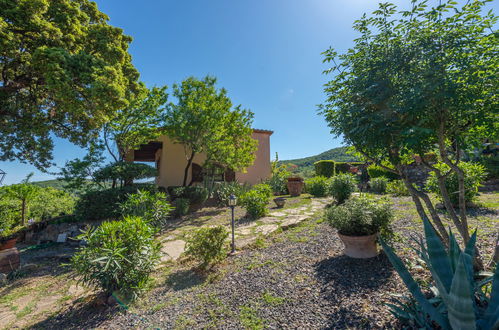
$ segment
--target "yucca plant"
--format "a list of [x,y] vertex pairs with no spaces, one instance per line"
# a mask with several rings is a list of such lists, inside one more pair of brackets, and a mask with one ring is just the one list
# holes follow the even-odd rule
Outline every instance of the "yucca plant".
[[389,304],[392,312],[395,316],[403,318],[410,318],[420,327],[433,327],[437,325],[444,329],[499,329],[499,266],[496,266],[495,273],[481,281],[476,281],[473,269],[473,262],[476,240],[476,230],[462,252],[453,234],[449,230],[450,243],[448,251],[426,219],[424,225],[426,244],[421,239],[418,243],[419,247],[417,251],[430,270],[435,285],[433,298],[427,298],[422,291],[401,260],[384,241],[380,240],[384,250],[390,261],[412,294],[413,300],[396,300],[396,304]]

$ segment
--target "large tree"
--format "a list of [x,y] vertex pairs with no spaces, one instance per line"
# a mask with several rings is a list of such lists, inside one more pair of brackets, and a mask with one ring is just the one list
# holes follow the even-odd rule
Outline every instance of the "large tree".
[[141,89],[137,82],[138,73],[132,64],[128,49],[131,38],[123,34],[122,30],[107,24],[109,18],[98,10],[95,3],[87,0],[0,0],[0,160],[18,160],[31,163],[42,170],[49,166],[52,158],[53,136],[64,138],[83,147],[114,114],[116,110],[126,107],[132,94]]
[[189,171],[194,158],[197,154],[204,153],[207,157],[207,164],[215,164],[236,171],[243,169],[253,163],[257,141],[251,138],[253,113],[238,106],[234,107],[225,89],[216,89],[216,78],[208,76],[201,80],[192,77],[188,78],[181,83],[173,85],[173,96],[177,99],[177,103],[170,103],[168,107],[165,130],[166,134],[176,142],[184,145],[186,164],[183,182],[184,186],[188,184],[187,180]]
[[[424,191],[414,186],[407,172],[407,165],[414,154],[419,155],[423,161],[425,152],[436,151],[441,161],[447,165],[448,171],[443,172],[425,161],[425,166],[436,174],[448,214],[466,243],[470,238],[466,214],[464,174],[459,165],[461,152],[485,138],[497,138],[498,131],[497,104],[498,71],[499,65],[497,34],[493,29],[497,19],[492,12],[482,13],[486,1],[471,1],[459,8],[454,1],[441,2],[431,8],[427,8],[428,1],[412,1],[412,9],[399,12],[393,4],[383,3],[372,17],[364,16],[355,23],[354,27],[360,34],[351,49],[339,56],[332,48],[325,52],[325,61],[334,64],[326,73],[336,74],[326,85],[327,102],[320,108],[334,134],[343,136],[346,142],[353,146],[367,158],[400,175],[411,193],[421,219],[430,219],[444,241],[448,242],[445,226],[429,197]],[[447,176],[454,171],[459,178],[459,213],[454,210],[444,183]]]
[[161,133],[160,129],[164,124],[166,113],[166,104],[168,96],[166,92],[166,86],[162,87],[154,87],[151,89],[145,89],[134,98],[127,107],[118,111],[109,122],[104,125],[102,137],[109,152],[116,162],[125,160],[126,156],[130,150],[138,147],[142,144],[155,140]]

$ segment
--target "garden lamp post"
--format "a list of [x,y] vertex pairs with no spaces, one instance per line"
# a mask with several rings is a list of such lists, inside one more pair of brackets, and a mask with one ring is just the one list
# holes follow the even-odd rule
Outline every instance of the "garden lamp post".
[[228,201],[229,206],[231,209],[231,221],[232,237],[231,254],[235,254],[235,224],[234,213],[234,209],[237,204],[237,199],[235,195],[233,194],[231,194],[229,198],[229,203]]

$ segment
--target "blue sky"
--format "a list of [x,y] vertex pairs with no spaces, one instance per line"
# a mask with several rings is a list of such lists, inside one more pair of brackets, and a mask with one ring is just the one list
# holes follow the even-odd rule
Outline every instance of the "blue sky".
[[[328,78],[321,73],[326,67],[322,62],[321,52],[331,46],[341,52],[349,48],[356,35],[351,27],[353,22],[365,12],[369,13],[376,9],[378,1],[368,0],[211,0],[156,1],[148,0],[97,0],[98,8],[110,17],[110,23],[121,28],[134,39],[130,48],[134,64],[141,73],[141,79],[149,86],[171,85],[191,75],[202,77],[210,73],[218,78],[218,86],[226,88],[234,104],[241,104],[255,113],[254,127],[273,130],[275,134],[271,138],[272,157],[278,151],[280,160],[310,156],[341,145],[341,141],[331,136],[323,118],[316,114],[316,105],[324,101],[322,86]],[[51,179],[53,175],[40,173],[34,167],[16,162],[0,162],[0,168],[7,173],[4,183],[9,184],[18,182],[30,172],[35,172],[33,180]],[[54,155],[57,166],[62,166],[67,160],[82,156],[84,152],[66,141],[56,140]],[[406,6],[411,2],[407,0],[397,2]]]

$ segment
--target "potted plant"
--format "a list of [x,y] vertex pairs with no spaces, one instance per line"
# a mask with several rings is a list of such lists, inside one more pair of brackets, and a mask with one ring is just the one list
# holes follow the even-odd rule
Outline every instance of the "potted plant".
[[330,225],[338,231],[338,235],[342,241],[345,247],[344,254],[353,258],[371,258],[378,255],[377,238],[379,234],[385,239],[389,239],[393,234],[390,224],[393,217],[391,206],[386,202],[382,200],[375,200],[364,197],[350,198],[341,205],[333,206],[326,211],[326,219]]
[[286,200],[284,197],[278,197],[274,198],[274,201],[278,208],[283,208],[285,204]]
[[287,180],[287,186],[290,196],[300,196],[304,185],[304,181],[303,178],[299,177],[289,177]]

